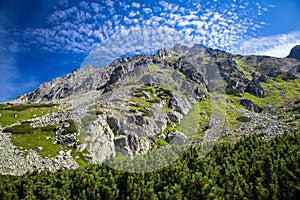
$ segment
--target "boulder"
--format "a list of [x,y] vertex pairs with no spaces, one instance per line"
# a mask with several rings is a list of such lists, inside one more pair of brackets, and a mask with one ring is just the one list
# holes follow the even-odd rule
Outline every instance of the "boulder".
[[170,144],[176,144],[180,145],[185,144],[189,141],[188,140],[185,134],[181,132],[177,131],[175,131],[170,133],[169,133],[166,139],[166,141]]
[[178,123],[180,123],[180,119],[184,116],[178,112],[174,111],[175,112],[169,112],[168,115],[169,118],[172,122],[180,124]]
[[181,97],[180,95],[174,94],[172,93],[168,107],[173,109],[173,110],[178,112],[184,115],[186,115],[189,111],[191,109],[191,105],[186,99]]
[[264,98],[266,94],[263,88],[258,81],[253,81],[249,83],[245,91],[255,96],[260,98]]
[[111,129],[110,127],[104,119],[100,117],[95,122],[91,123],[91,124],[87,131],[87,135],[89,135],[85,138],[85,142],[88,143],[88,150],[90,153],[90,157],[92,158],[91,162],[94,163],[102,163],[105,159],[116,156],[114,141],[115,142],[114,138],[114,134]]
[[246,99],[242,99],[240,102],[241,106],[242,105],[247,109],[251,111],[259,113],[262,112],[263,109],[259,106],[258,105],[253,103],[253,101]]

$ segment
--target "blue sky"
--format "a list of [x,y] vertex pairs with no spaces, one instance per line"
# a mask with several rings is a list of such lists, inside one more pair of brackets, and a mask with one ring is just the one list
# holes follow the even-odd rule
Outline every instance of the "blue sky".
[[127,54],[150,53],[164,46],[171,46],[175,43],[180,43],[190,45],[194,43],[199,43],[209,47],[222,49],[233,53],[248,54],[273,55],[279,57],[285,57],[293,46],[300,43],[300,0],[183,0],[163,1],[155,0],[151,1],[141,0],[126,1],[98,0],[91,1],[61,0],[0,0],[0,101],[6,101],[26,92],[34,90],[39,84],[64,75],[74,69],[85,65],[92,64],[102,67],[114,59]]

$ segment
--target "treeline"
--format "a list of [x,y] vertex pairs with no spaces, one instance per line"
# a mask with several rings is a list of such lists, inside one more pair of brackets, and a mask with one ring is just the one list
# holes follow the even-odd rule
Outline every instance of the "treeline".
[[190,148],[183,157],[167,167],[157,171],[137,174],[118,171],[110,168],[105,165],[91,165],[85,168],[51,173],[43,171],[25,175],[21,177],[9,176],[0,176],[0,199],[108,199],[186,199],[190,200],[197,199],[283,199],[297,199],[300,195],[300,172],[299,165],[300,153],[299,148],[300,140],[299,133],[286,135],[275,137],[266,141],[262,135],[255,135],[243,138],[238,143],[226,142],[219,143],[206,157],[200,158],[198,153],[199,147]]

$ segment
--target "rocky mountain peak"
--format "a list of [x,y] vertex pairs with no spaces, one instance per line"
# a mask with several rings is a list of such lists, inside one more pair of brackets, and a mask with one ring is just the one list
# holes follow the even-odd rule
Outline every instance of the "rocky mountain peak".
[[291,49],[290,54],[286,57],[290,58],[295,59],[300,61],[300,45],[297,45]]

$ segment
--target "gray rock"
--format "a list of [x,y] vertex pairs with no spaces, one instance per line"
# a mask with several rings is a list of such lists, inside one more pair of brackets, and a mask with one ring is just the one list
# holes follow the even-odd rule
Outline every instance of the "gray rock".
[[87,136],[84,141],[88,144],[87,146],[88,150],[90,153],[90,157],[93,159],[89,160],[93,163],[102,163],[105,159],[116,156],[115,150],[114,139],[114,134],[111,129],[110,127],[105,120],[101,117],[100,117],[95,122],[90,124],[87,131],[88,138]]
[[263,109],[257,105],[253,103],[253,101],[246,99],[241,99],[240,104],[242,105],[247,109],[251,111],[259,113],[262,112]]
[[264,98],[266,94],[263,88],[260,84],[261,83],[257,82],[252,81],[247,87],[245,91],[255,96],[260,98]]
[[184,116],[183,115],[175,111],[173,112],[168,112],[168,116],[171,121],[178,124],[180,123],[180,119]]
[[286,57],[291,58],[292,58],[300,61],[300,45],[296,45],[296,46],[291,49],[293,50],[291,50],[289,55]]
[[177,144],[179,145],[186,144],[188,141],[187,137],[184,134],[184,133],[177,131],[169,133],[166,139],[169,144]]
[[168,108],[169,107],[173,109],[173,110],[178,112],[184,115],[186,115],[189,111],[191,109],[191,105],[187,100],[183,98],[179,95],[177,94],[173,94],[172,92],[172,94]]

